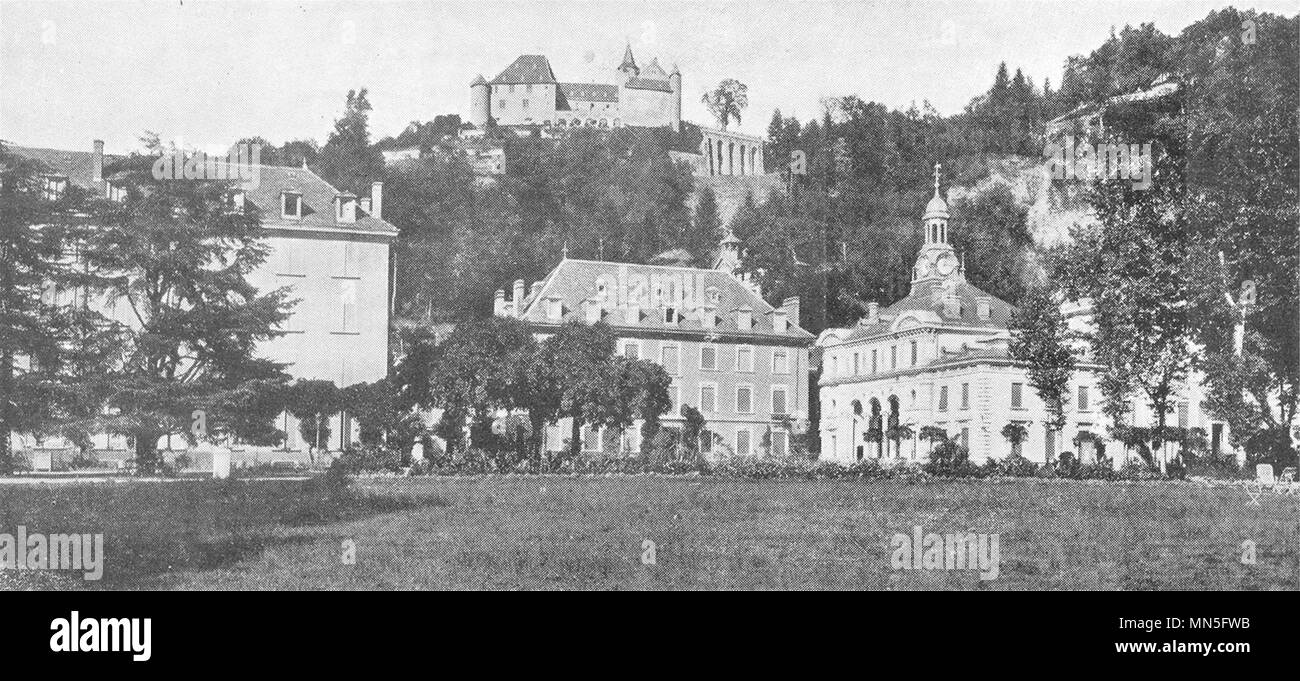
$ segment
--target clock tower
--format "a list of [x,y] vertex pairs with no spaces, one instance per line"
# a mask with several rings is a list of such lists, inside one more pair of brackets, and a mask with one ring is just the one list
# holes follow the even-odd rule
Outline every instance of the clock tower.
[[948,206],[940,194],[939,185],[940,165],[936,163],[934,181],[935,194],[928,204],[923,219],[923,225],[925,232],[925,240],[914,267],[911,289],[915,292],[918,284],[931,281],[943,281],[947,280],[964,281],[964,269],[948,239]]

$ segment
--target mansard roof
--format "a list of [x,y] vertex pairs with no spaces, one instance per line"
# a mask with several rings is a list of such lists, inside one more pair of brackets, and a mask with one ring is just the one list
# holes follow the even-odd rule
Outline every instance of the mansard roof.
[[548,60],[544,55],[521,55],[515,61],[492,80],[491,84],[553,84],[557,82]]
[[[908,296],[879,311],[876,323],[860,323],[852,328],[844,339],[848,341],[885,334],[891,331],[896,320],[904,314],[913,314],[920,323],[933,326],[987,329],[993,331],[1005,330],[1009,327],[1010,319],[1016,308],[1002,300],[965,281],[964,277],[948,280],[953,282],[953,292],[960,303],[957,315],[946,314],[944,303],[944,280],[938,279],[915,282]],[[977,302],[981,297],[989,300],[990,313],[988,319],[979,319]]]
[[[681,320],[675,324],[666,323],[655,307],[641,306],[637,321],[630,318],[627,305],[610,304],[601,319],[623,335],[652,332],[686,333],[703,336],[714,333],[723,337],[741,337],[751,340],[788,340],[808,344],[814,336],[790,320],[784,333],[776,331],[772,320],[776,309],[734,277],[724,271],[678,266],[649,265],[572,259],[566,258],[545,278],[536,293],[525,298],[522,319],[535,324],[557,324],[547,316],[546,299],[557,299],[561,302],[562,322],[585,321],[583,302],[598,296],[598,282],[617,281],[622,271],[627,277],[642,276],[649,282],[654,277],[688,278],[702,292],[717,290],[715,327],[704,328],[699,305],[707,301],[696,300],[691,303],[694,309],[681,309]],[[735,312],[746,308],[751,310],[752,329],[743,330],[738,326]]]

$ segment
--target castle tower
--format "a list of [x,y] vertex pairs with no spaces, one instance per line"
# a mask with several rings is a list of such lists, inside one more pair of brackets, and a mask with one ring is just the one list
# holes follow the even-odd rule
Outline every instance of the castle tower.
[[682,104],[682,77],[678,67],[675,63],[669,76],[669,83],[673,91],[672,95],[671,118],[671,126],[674,131],[680,131]]
[[934,181],[935,194],[927,205],[923,220],[923,227],[925,231],[925,240],[916,262],[912,283],[914,292],[918,283],[934,280],[956,279],[960,280],[964,279],[964,270],[948,240],[948,220],[950,216],[946,202],[940,195],[939,186],[940,165],[936,163]]
[[471,103],[469,121],[474,125],[481,128],[485,125],[490,117],[490,87],[484,77],[479,73],[471,83]]
[[618,68],[617,82],[621,89],[626,84],[629,79],[640,75],[640,69],[636,64],[629,42],[625,49],[625,54],[622,62]]

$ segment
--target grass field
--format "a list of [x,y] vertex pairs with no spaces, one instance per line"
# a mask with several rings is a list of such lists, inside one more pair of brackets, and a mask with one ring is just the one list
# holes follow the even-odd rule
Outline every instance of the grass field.
[[[107,557],[104,579],[93,583],[65,573],[0,571],[0,588],[313,589],[772,589],[1300,589],[1300,498],[1263,494],[1255,506],[1241,488],[1206,488],[1188,484],[1087,484],[1074,481],[962,480],[928,482],[829,480],[746,481],[700,477],[513,477],[449,479],[401,478],[358,481],[346,492],[315,481],[128,483],[51,486],[8,485],[0,489],[0,532],[13,533],[21,523],[31,532],[103,532]],[[998,533],[1001,562],[997,579],[981,580],[976,571],[893,570],[890,540],[895,533],[911,534],[917,524],[927,533]],[[1242,564],[1243,541],[1255,544],[1255,564]],[[356,548],[354,565],[345,562],[348,541]]]

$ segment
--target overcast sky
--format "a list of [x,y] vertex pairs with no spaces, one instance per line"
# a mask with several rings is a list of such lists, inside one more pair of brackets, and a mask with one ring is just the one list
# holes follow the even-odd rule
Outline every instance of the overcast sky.
[[[305,136],[324,142],[350,88],[368,87],[372,104],[371,131],[375,139],[399,132],[407,123],[445,113],[468,114],[469,82],[478,72],[491,79],[521,53],[546,54],[560,81],[610,82],[627,40],[642,66],[656,56],[667,71],[676,62],[684,75],[684,118],[708,122],[699,95],[723,78],[734,77],[749,85],[750,103],[741,130],[763,133],[774,107],[804,119],[819,115],[821,98],[851,94],[898,108],[928,100],[943,114],[953,113],[990,84],[999,61],[1022,69],[1040,86],[1045,76],[1058,86],[1065,58],[1100,46],[1110,28],[1151,21],[1163,32],[1174,34],[1225,3],[1195,0],[936,2],[409,2],[199,2],[19,2],[0,0],[0,138],[25,145],[89,150],[93,138],[105,139],[110,153],[135,150],[145,129],[198,148],[225,145],[242,136],[261,135],[276,143]],[[1256,0],[1240,6],[1293,16],[1297,1]]]

